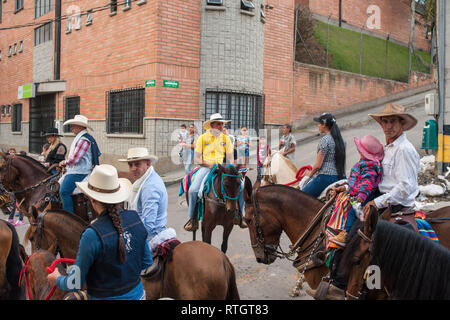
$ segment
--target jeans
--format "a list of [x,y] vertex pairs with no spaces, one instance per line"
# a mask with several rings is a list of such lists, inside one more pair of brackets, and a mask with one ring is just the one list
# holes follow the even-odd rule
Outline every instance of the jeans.
[[[11,208],[10,214],[8,219],[10,220],[14,220],[14,216],[16,212],[16,205],[15,201],[13,205]],[[24,218],[24,217],[21,211],[19,211],[21,210],[17,211],[19,214],[19,219],[21,222]]]
[[330,185],[340,180],[337,175],[330,175],[320,174],[314,178],[304,187],[302,191],[314,197],[319,197],[322,192]]
[[[345,229],[348,234],[355,220],[357,219],[355,210],[354,210],[352,206],[349,211],[347,217],[346,223],[344,229]],[[376,197],[381,196],[377,188],[374,192],[373,190],[372,193],[371,192],[363,203],[362,201],[361,208],[362,208],[369,202],[376,198]]]
[[262,180],[263,178],[264,171],[264,167],[261,165],[262,166],[258,165],[257,168],[257,178],[258,180]]
[[76,187],[76,186],[75,182],[79,182],[83,180],[87,175],[88,174],[67,174],[64,179],[60,187],[60,196],[62,203],[63,209],[68,211],[74,213],[74,207],[73,202],[71,196]]

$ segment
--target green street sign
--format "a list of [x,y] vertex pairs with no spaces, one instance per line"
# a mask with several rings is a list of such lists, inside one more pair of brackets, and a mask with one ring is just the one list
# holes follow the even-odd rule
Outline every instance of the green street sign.
[[163,86],[166,87],[175,88],[179,88],[179,81],[165,80],[163,80]]
[[35,97],[35,84],[33,83],[29,83],[31,84],[26,84],[18,87],[18,99],[33,98]]
[[156,84],[156,80],[149,80],[145,81],[145,87],[154,87]]

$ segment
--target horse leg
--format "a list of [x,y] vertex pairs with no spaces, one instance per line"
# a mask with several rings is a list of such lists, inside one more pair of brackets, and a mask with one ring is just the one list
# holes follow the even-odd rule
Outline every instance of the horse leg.
[[230,225],[225,227],[224,225],[223,238],[221,247],[221,251],[224,253],[226,253],[228,245],[228,239],[231,232],[233,228],[233,224]]
[[0,299],[7,299],[7,295],[9,290],[6,275],[6,264],[9,254],[12,242],[12,234],[11,230],[7,227],[5,223],[0,223],[0,245],[1,243],[0,252]]

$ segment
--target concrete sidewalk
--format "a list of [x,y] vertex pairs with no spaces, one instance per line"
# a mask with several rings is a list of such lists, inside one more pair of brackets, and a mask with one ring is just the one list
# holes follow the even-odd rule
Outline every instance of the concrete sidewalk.
[[[337,122],[341,131],[352,128],[363,126],[374,120],[367,114],[378,113],[384,108],[385,103],[356,112],[341,113],[336,116]],[[319,135],[317,127],[317,123],[313,122],[311,116],[311,122],[305,128],[298,130],[293,133],[296,139],[297,145],[314,139],[318,139]],[[425,95],[436,91],[435,89],[428,91],[413,95],[409,97],[393,101],[392,102],[400,104],[404,106],[408,109],[420,107],[424,108]],[[161,176],[166,185],[169,186],[180,182],[185,175],[184,168],[182,168],[163,174]],[[250,155],[251,160],[256,156],[256,148],[252,148]],[[278,141],[272,141],[271,146],[274,149],[278,147]]]

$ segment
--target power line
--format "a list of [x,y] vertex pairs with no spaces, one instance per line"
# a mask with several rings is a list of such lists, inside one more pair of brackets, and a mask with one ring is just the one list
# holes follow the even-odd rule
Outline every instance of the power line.
[[[4,30],[8,30],[17,29],[35,26],[39,26],[52,22],[60,21],[69,19],[79,15],[80,16],[86,15],[89,13],[94,13],[102,11],[109,10],[111,7],[111,2],[108,3],[102,6],[92,8],[85,11],[81,11],[78,13],[73,14],[69,15],[62,15],[60,18],[48,19],[38,22],[31,22],[26,24],[13,26],[9,27],[0,28],[0,31]],[[129,3],[139,1],[137,0],[125,0],[122,2],[117,2],[116,6],[118,7]]]

